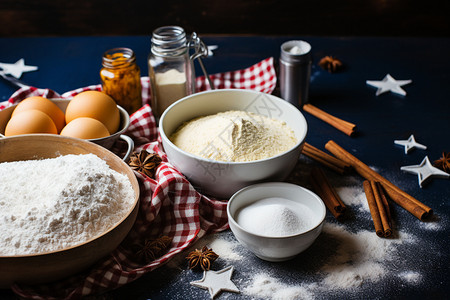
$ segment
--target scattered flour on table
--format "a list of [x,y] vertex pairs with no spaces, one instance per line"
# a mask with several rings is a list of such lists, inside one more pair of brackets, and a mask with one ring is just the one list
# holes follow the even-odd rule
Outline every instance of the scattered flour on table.
[[406,271],[401,273],[397,275],[402,279],[408,283],[412,284],[416,284],[420,282],[422,280],[422,276],[420,273],[412,271]]
[[430,231],[437,231],[444,230],[447,226],[448,220],[446,216],[439,216],[435,214],[434,213],[429,220],[425,221],[419,223],[419,227],[422,229]]
[[294,132],[285,122],[250,112],[242,111],[229,111],[220,113],[196,118],[185,123],[169,138],[174,144],[184,151],[206,158],[218,161],[229,161],[240,162],[253,161],[271,157],[291,149],[297,142]]
[[361,188],[344,186],[336,188],[336,191],[341,199],[344,203],[345,204],[349,206],[357,206],[360,211],[369,212],[370,212],[367,200],[361,183]]
[[420,225],[421,228],[426,230],[435,231],[439,230],[441,229],[441,225],[439,223],[433,222],[421,222]]
[[53,251],[83,243],[103,233],[115,225],[125,216],[134,200],[134,192],[128,178],[109,168],[105,161],[92,154],[84,155],[66,155],[51,159],[9,162],[0,164],[0,173],[3,181],[0,187],[0,255],[16,255],[33,254]]
[[281,282],[277,279],[268,275],[263,273],[259,273],[254,276],[251,284],[243,289],[243,293],[248,295],[262,297],[269,299],[291,300],[302,299],[314,299],[314,294],[310,290],[310,288],[301,285],[297,286],[288,285]]
[[399,232],[399,239],[380,239],[373,231],[362,230],[356,233],[349,232],[341,225],[326,223],[323,229],[324,233],[331,235],[333,239],[339,240],[339,245],[335,254],[320,270],[325,274],[323,281],[324,284],[332,288],[350,288],[362,285],[366,281],[376,282],[380,280],[386,275],[387,271],[385,264],[396,255],[397,247],[395,246],[405,243],[410,243],[415,239],[406,233]]
[[234,248],[239,245],[238,242],[233,242],[223,239],[215,239],[209,243],[209,247],[213,249],[221,258],[234,261],[240,260],[243,258],[241,255],[234,251]]
[[[386,264],[397,257],[398,246],[404,243],[412,243],[415,239],[408,234],[400,232],[398,239],[380,239],[374,232],[363,230],[356,233],[352,233],[346,230],[344,226],[336,224],[325,223],[323,229],[323,234],[328,235],[327,239],[337,240],[338,244],[334,255],[328,258],[318,272],[320,279],[313,283],[291,284],[283,283],[267,274],[260,273],[253,276],[247,286],[243,291],[243,293],[253,297],[268,297],[273,294],[273,299],[312,299],[321,294],[326,293],[332,290],[345,290],[359,287],[366,283],[380,281],[392,271]],[[402,275],[402,278],[410,283],[420,278],[420,274],[406,273]]]

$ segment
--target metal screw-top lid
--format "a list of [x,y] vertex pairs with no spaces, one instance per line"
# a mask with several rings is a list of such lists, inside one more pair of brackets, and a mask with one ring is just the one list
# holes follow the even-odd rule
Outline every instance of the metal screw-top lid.
[[154,54],[163,55],[179,55],[187,50],[187,42],[186,35],[184,29],[178,26],[164,26],[160,27],[153,31],[151,42],[153,43],[151,49]]
[[116,48],[110,49],[103,53],[102,62],[103,67],[112,68],[120,68],[127,67],[136,62],[136,58],[134,53],[132,49],[121,47],[120,48]]
[[295,63],[308,62],[311,58],[311,45],[305,41],[297,40],[292,40],[287,42],[286,42],[281,45],[281,60],[288,62]]

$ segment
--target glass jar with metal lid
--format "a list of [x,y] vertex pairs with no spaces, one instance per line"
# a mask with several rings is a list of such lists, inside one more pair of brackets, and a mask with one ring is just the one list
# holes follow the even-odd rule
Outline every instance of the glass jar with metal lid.
[[126,48],[115,48],[107,51],[103,54],[102,63],[102,68],[100,71],[102,86],[103,91],[114,99],[118,105],[123,107],[130,115],[142,106],[142,90],[140,78],[140,70],[136,63],[136,58],[133,50]]
[[184,29],[178,26],[165,26],[156,29],[152,35],[151,52],[148,59],[150,83],[151,85],[151,104],[154,116],[159,118],[167,107],[176,101],[195,92],[195,72],[192,61],[189,55],[189,42],[186,36]]

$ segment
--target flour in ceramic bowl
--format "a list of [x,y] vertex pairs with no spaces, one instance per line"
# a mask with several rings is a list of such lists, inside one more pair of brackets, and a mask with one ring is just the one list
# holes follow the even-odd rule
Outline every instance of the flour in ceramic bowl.
[[170,139],[176,146],[185,151],[201,157],[218,161],[243,162],[253,161],[272,157],[282,153],[294,147],[297,143],[297,139],[293,130],[285,122],[254,113],[243,111],[228,111],[196,118],[185,123],[177,129],[175,133],[171,135]]
[[134,192],[128,177],[109,168],[105,161],[92,154],[83,155],[66,155],[51,159],[21,161],[0,163],[0,172],[2,180],[0,187],[0,256],[35,254],[58,250],[80,244],[98,236],[107,231],[120,222],[132,208],[134,201]]

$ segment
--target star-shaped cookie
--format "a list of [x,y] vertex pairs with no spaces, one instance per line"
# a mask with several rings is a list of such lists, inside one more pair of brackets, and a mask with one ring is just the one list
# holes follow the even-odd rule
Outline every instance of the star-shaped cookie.
[[376,96],[389,91],[405,96],[406,92],[400,87],[412,82],[412,80],[396,80],[389,74],[387,74],[384,78],[383,80],[379,81],[367,80],[366,83],[367,84],[377,88]]
[[434,176],[436,177],[449,178],[450,174],[447,173],[433,166],[429,160],[428,156],[425,156],[425,157],[422,162],[418,165],[402,166],[400,169],[403,171],[413,174],[417,174],[418,176],[419,185],[422,189],[424,182]]
[[31,66],[25,65],[23,57],[13,64],[1,63],[0,62],[0,67],[5,75],[11,75],[18,79],[21,77],[22,73],[27,72],[34,71],[38,69],[38,67],[36,66]]
[[396,140],[393,142],[397,145],[404,146],[405,148],[405,154],[408,154],[409,151],[415,148],[426,150],[427,148],[426,146],[419,143],[415,141],[414,135],[412,135],[406,140]]
[[222,291],[225,291],[239,293],[239,290],[231,280],[232,273],[234,269],[232,265],[226,268],[219,271],[204,271],[203,279],[191,282],[190,284],[197,287],[204,289],[208,289],[212,299]]

